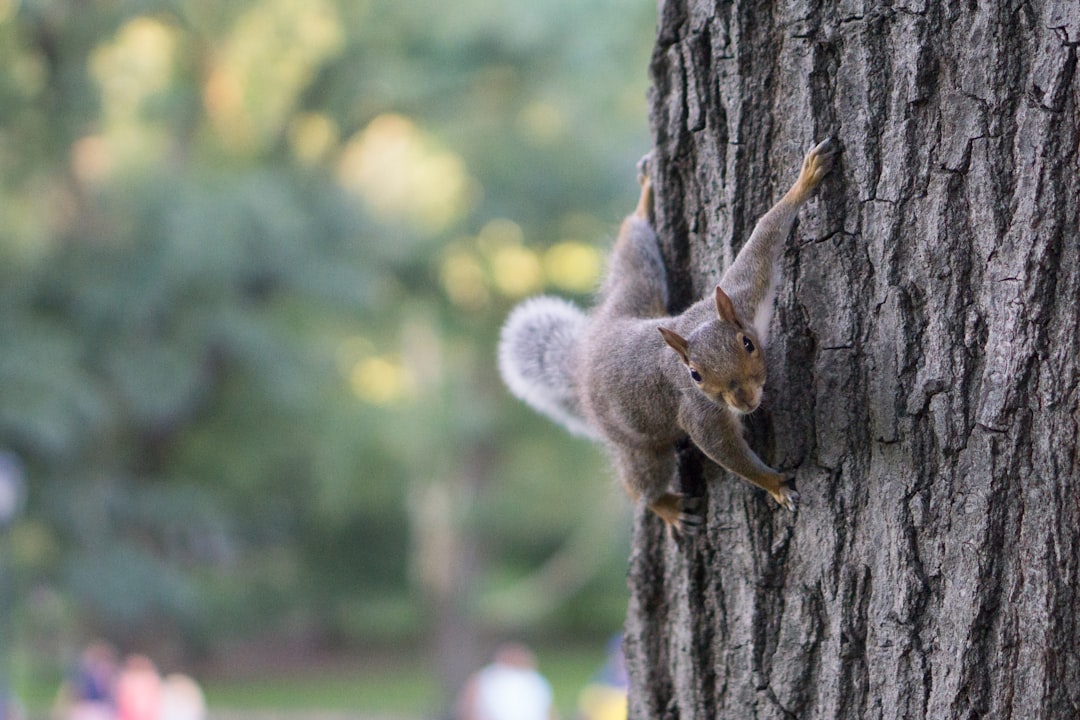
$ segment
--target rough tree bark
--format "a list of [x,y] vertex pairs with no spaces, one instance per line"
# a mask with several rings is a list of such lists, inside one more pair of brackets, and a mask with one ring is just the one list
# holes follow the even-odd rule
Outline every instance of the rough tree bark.
[[626,646],[632,679],[631,718],[1080,718],[1080,168],[1078,164],[1080,4],[1073,0],[926,2],[661,0],[658,39],[652,62],[657,224],[672,275],[674,312],[709,290],[758,217],[794,181],[803,152],[832,132],[845,147],[837,168],[805,210],[788,246],[770,341],[766,403],[750,433],[768,463],[794,475],[803,502],[796,516],[778,508],[767,496],[684,450],[679,481],[691,492],[707,494],[707,531],[679,545],[645,512],[636,517]]

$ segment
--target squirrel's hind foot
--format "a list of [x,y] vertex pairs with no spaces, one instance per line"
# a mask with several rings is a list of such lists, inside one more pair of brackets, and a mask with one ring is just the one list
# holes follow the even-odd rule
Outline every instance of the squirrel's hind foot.
[[640,159],[637,165],[638,175],[638,180],[641,188],[641,192],[638,205],[635,211],[636,216],[651,223],[653,212],[653,195],[650,176],[650,171],[653,159],[653,151],[651,151]]
[[640,158],[636,166],[637,172],[637,176],[639,184],[643,185],[648,181],[652,165],[654,158],[655,150],[651,150]]
[[694,536],[700,532],[704,523],[704,504],[701,498],[677,493],[666,493],[661,497],[649,504],[649,508],[665,521],[670,532],[677,537]]

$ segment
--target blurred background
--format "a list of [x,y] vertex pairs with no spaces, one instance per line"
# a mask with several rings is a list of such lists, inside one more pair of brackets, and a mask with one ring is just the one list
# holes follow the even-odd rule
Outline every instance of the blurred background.
[[98,639],[199,679],[211,710],[343,710],[428,718],[445,714],[463,680],[506,638],[531,644],[566,718],[625,616],[629,510],[596,448],[570,437],[508,396],[496,374],[494,352],[499,325],[515,301],[549,291],[587,303],[619,220],[636,202],[635,162],[648,148],[647,67],[655,26],[655,4],[620,0],[371,0],[0,0],[0,695],[25,716],[45,717],[84,647]]

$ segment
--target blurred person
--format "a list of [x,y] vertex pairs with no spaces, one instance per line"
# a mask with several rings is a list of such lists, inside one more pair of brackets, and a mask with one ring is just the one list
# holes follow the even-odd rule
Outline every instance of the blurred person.
[[196,681],[187,675],[176,673],[167,675],[161,684],[161,692],[159,720],[205,720],[206,714],[206,707],[204,694]]
[[71,676],[61,687],[57,701],[56,716],[64,720],[114,720],[116,713],[115,698],[114,694],[118,671],[118,659],[115,649],[106,642],[97,641],[88,645],[83,651]]
[[552,689],[548,681],[539,673],[535,656],[528,647],[515,643],[509,643],[498,648],[491,663],[474,674],[465,685],[457,706],[457,720],[555,720],[557,716],[554,706]]
[[162,682],[154,663],[146,656],[135,654],[127,656],[117,681],[115,695],[117,720],[158,720],[161,709]]
[[579,697],[578,710],[578,720],[626,720],[628,712],[627,692],[629,683],[622,646],[622,636],[617,634],[608,644],[606,661],[600,670],[583,689]]
[[23,708],[17,697],[9,690],[0,677],[0,720],[24,720],[26,716]]

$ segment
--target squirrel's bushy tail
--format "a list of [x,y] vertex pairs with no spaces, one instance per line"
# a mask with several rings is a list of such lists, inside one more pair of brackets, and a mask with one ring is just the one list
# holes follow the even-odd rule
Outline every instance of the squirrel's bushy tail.
[[580,309],[568,302],[555,297],[541,296],[522,303],[511,313],[502,329],[498,353],[499,367],[504,381],[512,393],[540,412],[567,428],[573,434],[596,439],[596,433],[583,418],[578,398],[574,369],[580,338],[586,323],[586,316]]

